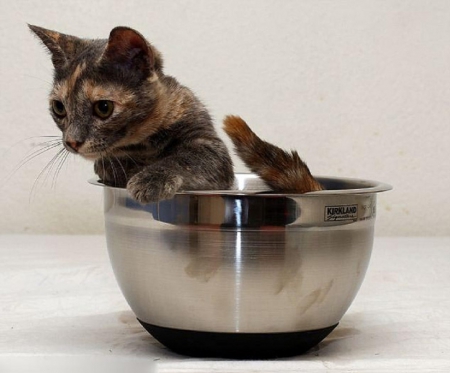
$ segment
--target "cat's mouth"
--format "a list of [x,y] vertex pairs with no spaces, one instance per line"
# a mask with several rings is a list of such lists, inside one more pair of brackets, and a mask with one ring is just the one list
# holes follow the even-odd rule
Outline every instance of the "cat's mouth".
[[97,150],[88,149],[84,149],[82,145],[81,146],[77,146],[73,144],[70,144],[66,142],[64,145],[67,151],[74,154],[82,156],[84,158],[91,160],[96,160],[96,159],[101,157],[103,153]]
[[104,147],[95,147],[87,142],[78,144],[73,142],[65,141],[65,146],[68,151],[74,154],[76,154],[86,159],[91,160],[96,160],[108,156],[110,148]]
[[79,155],[86,159],[94,161],[102,157],[102,154],[100,153],[92,153],[94,152],[86,153],[81,153],[80,151]]
[[77,149],[70,148],[66,146],[66,147],[70,152],[78,155],[86,159],[95,161],[96,160],[101,158],[107,156],[107,151],[104,149],[94,149],[87,147],[83,147],[83,146]]
[[81,149],[76,153],[85,159],[93,161],[104,158],[113,157],[115,156],[113,149],[109,148],[94,149],[90,148],[85,149]]

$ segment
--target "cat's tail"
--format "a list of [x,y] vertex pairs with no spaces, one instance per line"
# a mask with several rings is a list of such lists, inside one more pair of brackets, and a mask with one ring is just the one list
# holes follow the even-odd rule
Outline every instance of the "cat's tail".
[[289,153],[267,142],[262,140],[252,131],[244,120],[237,116],[227,116],[224,120],[224,129],[234,144],[237,153],[251,171],[259,175],[267,184],[272,190],[280,192],[307,193],[305,192],[324,190],[321,185],[311,174],[307,166],[300,158],[296,150]]

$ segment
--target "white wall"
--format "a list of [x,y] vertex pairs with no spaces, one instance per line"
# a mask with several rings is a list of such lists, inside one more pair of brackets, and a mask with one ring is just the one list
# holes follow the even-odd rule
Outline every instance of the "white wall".
[[[44,50],[27,29],[26,22],[84,37],[107,37],[111,28],[117,25],[128,25],[140,31],[163,52],[166,62],[166,71],[197,92],[209,107],[219,126],[224,114],[233,113],[243,116],[261,136],[283,147],[298,149],[315,174],[375,179],[394,184],[394,191],[379,196],[377,231],[378,235],[450,235],[450,201],[447,197],[450,185],[450,1],[285,1],[204,0],[166,1],[86,1],[50,1],[0,0],[0,68],[0,167],[0,233],[95,233],[103,230],[101,190],[88,184],[86,180],[93,176],[92,164],[73,156],[60,172],[56,186],[52,189],[52,176],[33,189],[33,182],[53,155],[49,152],[24,165],[11,177],[6,177],[40,139],[32,139],[14,144],[31,136],[59,134],[47,111],[47,95],[51,82],[52,66]],[[246,169],[237,161],[238,172]]]

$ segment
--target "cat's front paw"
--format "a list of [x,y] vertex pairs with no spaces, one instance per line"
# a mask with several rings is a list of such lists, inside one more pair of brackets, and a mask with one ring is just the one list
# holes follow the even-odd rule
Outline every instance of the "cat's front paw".
[[183,180],[181,176],[168,174],[161,172],[155,172],[141,171],[134,175],[127,183],[127,188],[132,197],[139,202],[143,204],[147,203],[156,202],[167,199],[171,199],[181,187]]

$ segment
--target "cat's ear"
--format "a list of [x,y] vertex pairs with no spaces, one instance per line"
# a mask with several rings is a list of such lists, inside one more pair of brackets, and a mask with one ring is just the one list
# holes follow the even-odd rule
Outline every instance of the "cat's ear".
[[50,52],[52,56],[52,61],[55,68],[58,69],[63,68],[73,57],[77,49],[77,45],[79,45],[81,41],[79,38],[72,36],[67,35],[33,25],[28,25],[30,29],[35,35],[39,37],[42,42],[47,48]]
[[102,62],[115,65],[121,68],[141,73],[145,77],[149,77],[156,68],[155,53],[152,47],[150,46],[142,35],[133,29],[126,27],[116,27],[111,31],[106,49],[102,57]]

